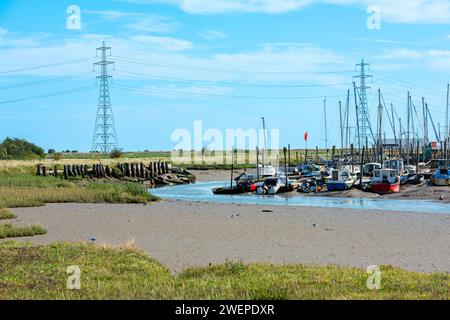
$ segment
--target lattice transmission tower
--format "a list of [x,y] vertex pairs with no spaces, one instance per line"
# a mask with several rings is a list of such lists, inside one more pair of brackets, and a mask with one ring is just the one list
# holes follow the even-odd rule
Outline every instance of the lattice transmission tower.
[[[367,82],[366,80],[374,76],[367,74],[366,69],[370,64],[364,62],[364,59],[362,59],[360,64],[355,65],[360,69],[360,74],[354,77],[359,79],[359,86],[357,87],[357,91],[359,96],[360,104],[358,108],[358,116],[359,130],[360,131],[356,132],[357,136],[358,145],[360,148],[368,141],[369,135],[372,131],[370,121],[370,117],[368,108],[367,95],[367,90],[371,88],[367,86]],[[373,138],[373,133],[371,137]]]
[[101,152],[105,154],[109,153],[112,150],[118,148],[118,142],[116,128],[111,103],[109,87],[109,83],[113,76],[108,75],[108,70],[109,66],[115,63],[111,61],[108,61],[107,56],[108,51],[111,56],[111,47],[107,47],[103,41],[102,47],[97,48],[97,53],[101,51],[101,61],[94,63],[94,66],[100,66],[100,75],[96,77],[100,82],[99,98],[94,131],[91,150],[94,152]]

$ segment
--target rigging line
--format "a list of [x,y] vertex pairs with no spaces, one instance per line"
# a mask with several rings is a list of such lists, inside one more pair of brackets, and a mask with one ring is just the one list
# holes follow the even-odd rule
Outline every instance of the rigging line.
[[[381,96],[384,107],[385,112],[386,111],[390,125],[394,132],[394,119],[391,119],[391,116],[389,111],[386,105],[385,100],[382,92],[381,95]],[[394,134],[395,136],[395,131]]]
[[2,101],[0,101],[0,105],[3,104],[8,104],[26,101],[40,99],[46,98],[59,95],[68,94],[79,92],[95,88],[97,87],[93,85],[89,86],[87,86],[78,88],[74,88],[74,89],[57,92],[38,96],[29,97],[17,99]]
[[343,70],[339,71],[308,72],[287,72],[267,71],[247,70],[233,69],[213,68],[193,66],[176,64],[160,63],[141,60],[132,59],[118,56],[114,56],[115,59],[121,61],[137,64],[168,68],[173,68],[193,70],[199,71],[212,72],[242,73],[247,74],[269,74],[292,75],[312,75],[329,74],[333,74],[354,73],[354,71],[347,71]]
[[417,121],[418,119],[419,126],[422,131],[423,134],[424,130],[422,126],[421,121],[419,116],[415,105],[414,102],[412,103],[414,111],[416,115]]
[[89,57],[91,58],[86,58],[69,61],[51,64],[32,67],[23,68],[15,69],[10,70],[0,71],[0,74],[16,73],[17,72],[30,71],[40,69],[47,68],[64,65],[71,64],[79,62],[87,61],[93,59],[93,57]]
[[[258,100],[296,100],[319,99],[323,99],[325,96],[299,96],[295,97],[295,96],[290,97],[286,96],[280,97],[270,97],[264,96],[266,97],[248,96],[238,96],[218,94],[213,94],[197,93],[177,91],[162,89],[157,89],[143,88],[130,86],[118,85],[117,84],[112,86],[124,90],[132,90],[141,92],[154,93],[159,93],[167,95],[174,95],[207,97],[243,99]],[[335,98],[339,97],[343,97],[343,95],[337,95],[335,96],[327,96],[330,97]]]
[[340,83],[318,84],[272,84],[244,83],[221,81],[222,80],[216,81],[186,79],[158,76],[148,75],[140,73],[124,71],[116,70],[116,73],[123,74],[137,75],[143,78],[157,80],[164,80],[177,82],[196,83],[201,83],[220,86],[239,87],[270,87],[293,88],[299,88],[322,87],[345,86],[350,86],[350,83]]
[[67,76],[66,76],[50,79],[36,81],[24,83],[22,84],[18,84],[6,86],[0,86],[0,90],[3,90],[12,89],[30,86],[36,86],[50,83],[80,78],[83,78],[84,75],[92,74],[94,72],[87,72],[83,73],[75,74]]

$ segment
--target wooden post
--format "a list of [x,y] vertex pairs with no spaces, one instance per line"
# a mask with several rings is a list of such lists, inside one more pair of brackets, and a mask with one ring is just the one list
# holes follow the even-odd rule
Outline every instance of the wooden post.
[[39,163],[37,166],[36,174],[37,176],[41,176],[42,172],[41,170],[41,166]]
[[316,163],[320,162],[319,161],[319,153],[318,146],[316,146]]
[[56,164],[54,167],[53,173],[55,177],[58,177],[58,170]]
[[42,168],[43,172],[43,176],[46,177],[47,175],[47,171],[46,166],[43,166]]
[[354,144],[351,144],[350,147],[351,164],[352,169],[352,173],[354,173],[354,157],[353,159],[354,155]]
[[291,148],[289,143],[288,145],[288,164],[290,167],[291,163]]
[[419,171],[419,141],[417,141],[416,155],[417,159],[416,159],[417,161],[416,172],[418,175]]
[[141,178],[145,178],[144,175],[144,166],[142,162],[141,162],[139,166],[140,166],[139,170],[140,176]]
[[361,158],[360,173],[360,187],[362,187],[363,170],[364,162],[365,147],[363,146]]
[[67,180],[68,178],[68,170],[67,165],[64,165],[63,170],[63,174],[65,179]]

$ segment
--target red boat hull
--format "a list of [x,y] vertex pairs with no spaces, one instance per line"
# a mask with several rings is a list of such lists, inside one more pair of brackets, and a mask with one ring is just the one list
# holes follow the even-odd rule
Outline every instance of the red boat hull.
[[385,183],[381,183],[377,184],[372,184],[371,187],[372,192],[380,194],[396,193],[400,191],[400,183],[393,184]]

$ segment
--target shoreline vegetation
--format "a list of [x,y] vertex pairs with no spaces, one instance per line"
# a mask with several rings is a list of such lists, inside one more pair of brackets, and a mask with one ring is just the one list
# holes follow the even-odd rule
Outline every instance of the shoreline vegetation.
[[[349,300],[356,299],[440,299],[445,300],[449,299],[450,278],[448,274],[429,274],[406,271],[388,266],[381,266],[382,278],[380,290],[370,290],[367,286],[367,280],[370,275],[361,269],[347,267],[290,265],[252,264],[246,265],[240,262],[228,262],[224,264],[206,267],[189,269],[175,275],[158,262],[137,250],[131,242],[119,247],[99,246],[83,243],[57,243],[49,245],[38,246],[27,243],[21,244],[9,241],[0,244],[0,299],[220,299],[254,300],[321,299]],[[68,278],[67,268],[73,265],[80,267],[81,290],[69,290],[66,286]]]
[[66,181],[60,178],[52,177],[38,177],[27,174],[2,174],[0,177],[0,208],[9,208],[43,206],[46,203],[66,203],[70,202],[75,203],[145,203],[159,200],[159,198],[151,195],[144,186],[136,183],[98,182],[91,182],[84,180],[72,180]]

